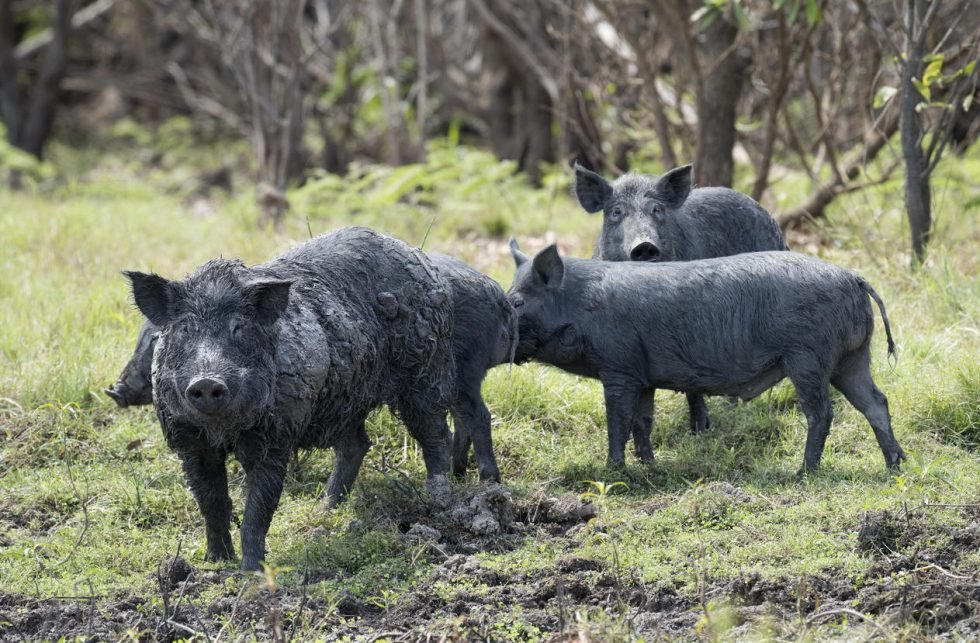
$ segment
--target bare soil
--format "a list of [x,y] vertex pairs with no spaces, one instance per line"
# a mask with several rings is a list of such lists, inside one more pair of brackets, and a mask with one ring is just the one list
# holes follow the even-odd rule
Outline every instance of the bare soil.
[[[494,628],[499,616],[519,609],[522,622],[556,641],[574,626],[573,615],[605,613],[623,621],[634,634],[650,639],[697,637],[696,625],[704,618],[706,601],[727,601],[737,613],[734,637],[763,617],[794,633],[831,621],[860,623],[853,611],[861,612],[882,634],[913,622],[926,635],[971,639],[980,636],[980,579],[974,571],[961,569],[960,558],[980,547],[980,520],[952,533],[942,548],[919,547],[926,540],[923,528],[887,512],[869,512],[857,528],[856,548],[875,556],[865,574],[856,580],[832,572],[800,578],[767,578],[746,574],[734,578],[707,580],[696,593],[684,592],[666,583],[648,584],[604,563],[570,553],[545,570],[501,571],[482,564],[476,552],[509,550],[531,538],[548,542],[549,549],[575,551],[597,508],[574,497],[537,496],[515,503],[504,487],[494,486],[464,491],[449,510],[434,515],[423,510],[422,502],[379,514],[379,521],[396,520],[407,544],[422,548],[432,565],[428,578],[384,607],[344,592],[330,600],[308,597],[305,587],[266,589],[249,583],[239,593],[204,602],[202,592],[238,573],[233,571],[201,571],[182,558],[163,560],[153,575],[159,590],[153,596],[80,596],[42,599],[0,593],[0,641],[72,638],[113,641],[129,631],[146,641],[168,641],[196,636],[203,640],[214,639],[223,631],[248,631],[260,639],[304,638],[314,631],[328,640],[343,639],[372,640],[382,634],[395,641],[418,641],[449,634],[465,640],[500,640],[508,635]],[[315,582],[318,572],[310,570],[306,582]]]

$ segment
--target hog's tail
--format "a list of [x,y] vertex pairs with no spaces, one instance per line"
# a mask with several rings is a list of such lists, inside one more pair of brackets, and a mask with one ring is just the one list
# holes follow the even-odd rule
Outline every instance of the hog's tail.
[[873,288],[864,279],[859,279],[862,289],[871,296],[876,303],[880,312],[886,333],[888,348],[888,352],[889,356],[895,356],[895,343],[892,336],[888,319],[883,301]]

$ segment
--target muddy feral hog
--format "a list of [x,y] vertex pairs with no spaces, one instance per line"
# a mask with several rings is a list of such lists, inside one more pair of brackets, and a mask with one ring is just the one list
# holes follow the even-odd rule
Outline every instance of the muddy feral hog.
[[[575,191],[580,204],[589,214],[603,210],[603,224],[592,258],[610,261],[685,261],[759,251],[787,249],[784,238],[777,224],[765,209],[750,197],[729,188],[711,187],[691,189],[691,165],[674,168],[659,178],[647,175],[627,174],[610,183],[597,174],[575,164]],[[696,432],[706,429],[710,424],[703,395],[687,392],[692,430]],[[642,417],[653,417],[653,391]]]
[[[431,253],[429,257],[438,274],[446,280],[453,303],[455,318],[452,347],[455,363],[455,379],[450,409],[455,426],[452,443],[452,473],[459,478],[466,473],[470,444],[474,445],[481,481],[499,481],[500,476],[493,452],[491,434],[491,417],[482,399],[481,385],[489,368],[510,360],[516,340],[516,316],[502,289],[495,281],[459,260],[449,256]],[[152,404],[151,371],[153,348],[159,328],[147,319],[140,332],[135,351],[116,382],[104,391],[121,407]]]
[[760,252],[680,263],[619,263],[562,258],[553,244],[530,260],[512,242],[512,252],[518,268],[508,296],[517,311],[519,321],[518,362],[532,358],[602,382],[606,404],[609,464],[623,464],[625,445],[632,430],[638,457],[651,461],[653,454],[648,434],[637,432],[636,416],[643,413],[645,396],[652,389],[661,388],[752,399],[787,376],[794,384],[801,409],[808,419],[808,432],[801,473],[817,469],[833,416],[827,385],[831,382],[870,422],[888,467],[896,467],[905,456],[893,436],[886,397],[875,386],[870,373],[870,345],[874,322],[869,296],[877,303],[883,319],[890,353],[895,349],[883,303],[867,282],[850,272],[817,259],[793,252]]
[[180,457],[188,484],[205,519],[208,559],[230,559],[234,554],[229,530],[232,504],[227,489],[226,458],[233,453],[245,470],[246,498],[241,529],[242,569],[257,569],[265,556],[265,537],[280,497],[288,461],[296,448],[333,447],[337,456],[327,487],[328,504],[339,502],[349,490],[370,444],[364,424],[369,411],[382,404],[391,405],[421,446],[427,470],[427,484],[435,497],[448,495],[449,436],[446,418],[453,384],[452,303],[445,281],[438,277],[426,256],[397,240],[364,228],[346,228],[315,238],[261,265],[247,267],[237,260],[209,260],[181,282],[154,275],[128,271],[136,306],[159,329],[152,361],[153,402],[168,445]]

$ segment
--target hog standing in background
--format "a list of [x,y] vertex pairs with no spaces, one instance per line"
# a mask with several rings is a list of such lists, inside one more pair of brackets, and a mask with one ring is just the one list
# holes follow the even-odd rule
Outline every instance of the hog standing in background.
[[[575,193],[583,208],[590,213],[604,211],[602,230],[594,248],[593,258],[610,261],[686,261],[760,251],[788,249],[779,226],[764,208],[748,196],[728,188],[712,187],[691,189],[691,165],[674,168],[659,178],[647,175],[626,174],[610,184],[597,174],[575,164]],[[687,391],[692,432],[700,432],[710,425],[703,395]],[[639,400],[634,433],[649,435],[653,414],[653,390]]]
[[[761,252],[681,263],[645,264],[563,259],[553,244],[529,261],[512,242],[512,253],[518,268],[508,296],[519,315],[518,362],[533,358],[602,382],[606,404],[609,464],[621,465],[639,398],[654,388],[754,398],[787,376],[795,386],[799,403],[809,423],[801,473],[817,469],[833,417],[827,383],[832,383],[870,422],[888,467],[897,467],[904,456],[892,433],[887,400],[871,379],[870,346],[874,323],[869,294],[879,306],[891,353],[895,349],[883,303],[869,284],[855,274],[812,257],[790,252]],[[635,444],[642,457],[653,458],[650,440]]]
[[[516,316],[500,286],[492,279],[453,257],[432,253],[428,257],[439,274],[448,284],[454,307],[453,353],[455,362],[455,383],[450,407],[455,427],[452,443],[452,471],[455,476],[463,476],[466,472],[469,449],[473,443],[481,481],[500,481],[500,474],[493,454],[491,434],[491,417],[482,399],[481,385],[487,371],[494,366],[509,361],[516,339]],[[140,332],[136,349],[116,383],[104,391],[122,407],[152,403],[152,391],[150,379],[153,346],[159,329],[147,320]]]
[[160,329],[147,319],[141,328],[137,340],[137,344],[132,356],[117,380],[111,387],[103,389],[105,393],[121,407],[146,405],[153,403],[151,375],[153,352]]
[[231,502],[227,487],[226,458],[233,453],[246,473],[246,498],[241,529],[242,569],[257,569],[265,556],[265,537],[282,491],[287,464],[296,448],[333,447],[337,457],[326,489],[330,505],[346,497],[370,444],[363,422],[371,410],[386,402],[397,412],[421,447],[427,470],[427,487],[448,496],[449,436],[446,417],[453,385],[452,334],[453,314],[449,291],[424,254],[395,239],[364,228],[345,228],[313,239],[261,265],[248,268],[238,260],[209,260],[183,281],[169,281],[157,275],[129,272],[135,303],[159,332],[153,358],[152,381],[154,405],[169,447],[179,455],[190,488],[206,521],[207,559],[229,559],[235,554],[230,535]]

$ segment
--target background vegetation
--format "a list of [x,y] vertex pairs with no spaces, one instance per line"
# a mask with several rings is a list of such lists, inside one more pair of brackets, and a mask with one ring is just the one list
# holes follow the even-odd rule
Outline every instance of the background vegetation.
[[[425,639],[546,640],[868,638],[973,638],[980,629],[980,228],[980,152],[975,139],[976,16],[967,3],[819,2],[508,2],[504,0],[235,3],[133,0],[48,3],[0,0],[0,111],[7,129],[0,142],[0,411],[0,639]],[[576,158],[612,176],[629,168],[653,173],[695,159],[702,184],[727,183],[762,200],[787,226],[791,246],[861,272],[883,296],[899,345],[898,363],[888,363],[882,333],[876,337],[874,377],[889,398],[897,437],[912,457],[898,477],[887,474],[867,422],[840,398],[820,475],[795,480],[807,426],[786,383],[748,404],[709,399],[714,428],[703,436],[689,435],[683,396],[658,394],[654,435],[657,462],[605,470],[604,416],[599,385],[537,365],[495,368],[483,385],[506,489],[486,489],[473,476],[455,487],[455,510],[436,514],[421,498],[421,456],[398,422],[382,410],[369,421],[373,443],[351,502],[329,514],[320,507],[332,454],[302,454],[293,465],[269,538],[272,568],[259,578],[203,561],[204,526],[150,408],[119,410],[102,392],[127,361],[141,323],[119,271],[140,268],[177,278],[214,255],[258,262],[314,234],[347,224],[369,225],[431,250],[455,254],[508,286],[513,269],[505,241],[513,233],[529,253],[556,239],[568,255],[587,256],[602,221],[584,214],[571,195],[568,163]],[[909,82],[926,109],[911,109],[923,131],[916,139],[928,167],[929,249],[909,272],[915,251],[908,210],[899,103]],[[500,531],[478,534],[456,510],[494,495]],[[923,69],[904,80],[905,47],[921,36]],[[233,467],[233,503],[241,510],[242,473]],[[908,30],[907,8],[930,28]],[[738,87],[719,87],[716,74],[738,79]],[[44,133],[32,149],[26,131]]]

